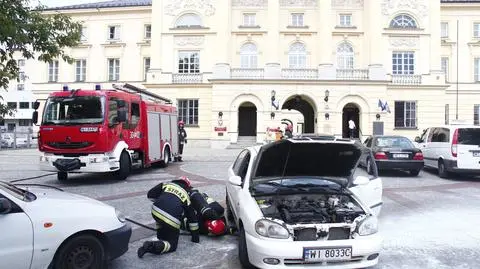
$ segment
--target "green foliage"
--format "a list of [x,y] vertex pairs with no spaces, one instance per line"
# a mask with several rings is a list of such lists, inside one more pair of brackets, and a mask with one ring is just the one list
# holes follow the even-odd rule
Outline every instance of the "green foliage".
[[[78,45],[81,37],[81,24],[72,20],[69,16],[53,11],[46,11],[45,6],[31,7],[30,0],[0,0],[0,89],[7,89],[8,85],[11,80],[19,80],[19,69],[13,56],[18,55],[25,60],[34,59],[47,62],[60,58],[72,64],[74,60],[65,53],[65,49],[69,47],[74,47]],[[9,109],[5,107],[0,99],[0,117],[8,113]]]

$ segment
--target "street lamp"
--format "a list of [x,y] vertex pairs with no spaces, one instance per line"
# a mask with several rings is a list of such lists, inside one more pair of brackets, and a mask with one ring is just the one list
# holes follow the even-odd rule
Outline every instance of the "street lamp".
[[324,101],[327,102],[328,102],[329,98],[329,93],[330,93],[328,89],[325,91],[325,96]]
[[273,90],[271,92],[271,98],[272,102],[276,100],[275,99],[276,92],[277,91]]

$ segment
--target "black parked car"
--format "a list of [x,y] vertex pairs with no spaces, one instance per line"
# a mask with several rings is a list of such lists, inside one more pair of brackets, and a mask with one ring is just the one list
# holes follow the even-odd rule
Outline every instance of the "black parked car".
[[421,150],[415,147],[413,143],[407,138],[403,136],[371,136],[365,140],[364,145],[374,154],[364,154],[360,160],[360,165],[364,166],[369,174],[372,174],[370,162],[373,161],[370,156],[373,155],[377,166],[378,171],[385,170],[404,170],[409,171],[412,176],[417,176],[424,166],[424,158]]

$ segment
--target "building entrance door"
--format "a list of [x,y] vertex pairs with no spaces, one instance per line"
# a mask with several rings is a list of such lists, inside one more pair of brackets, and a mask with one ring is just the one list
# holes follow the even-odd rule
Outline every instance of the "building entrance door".
[[342,127],[343,125],[342,132],[342,137],[344,138],[348,138],[350,137],[349,130],[349,120],[353,120],[355,124],[356,128],[353,133],[353,138],[358,138],[361,133],[360,124],[360,110],[358,105],[354,103],[349,103],[343,108],[342,121]]
[[244,103],[239,107],[238,114],[238,135],[241,136],[256,136],[257,128],[257,110],[254,104],[249,102],[245,103]]

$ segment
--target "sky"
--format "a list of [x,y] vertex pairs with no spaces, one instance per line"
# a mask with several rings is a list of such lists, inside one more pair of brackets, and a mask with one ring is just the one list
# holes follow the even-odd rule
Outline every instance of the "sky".
[[31,0],[32,5],[33,4],[35,4],[39,1],[44,5],[50,7],[65,6],[79,4],[87,3],[91,3],[107,1],[108,0]]

